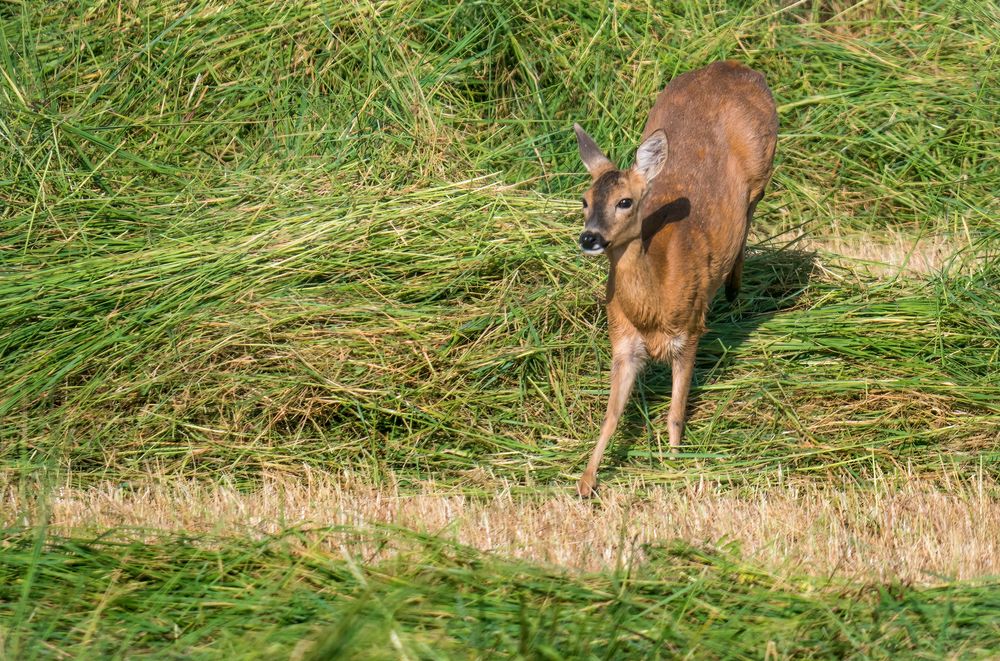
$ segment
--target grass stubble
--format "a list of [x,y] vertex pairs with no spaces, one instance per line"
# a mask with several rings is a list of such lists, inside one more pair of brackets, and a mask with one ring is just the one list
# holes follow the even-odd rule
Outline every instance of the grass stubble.
[[[882,477],[866,488],[833,489],[813,483],[774,485],[739,494],[723,485],[700,482],[683,487],[617,488],[603,494],[597,506],[558,489],[542,494],[518,496],[500,486],[492,497],[471,496],[429,483],[417,492],[389,481],[377,487],[353,473],[331,475],[306,468],[299,474],[264,474],[258,487],[248,492],[233,485],[163,476],[125,485],[107,482],[82,488],[38,484],[29,490],[14,484],[0,485],[6,527],[15,527],[19,520],[44,521],[50,530],[67,536],[75,531],[125,530],[124,539],[134,539],[136,532],[148,527],[152,539],[166,531],[187,535],[268,537],[288,529],[375,528],[397,527],[435,536],[495,555],[568,568],[576,572],[610,571],[622,564],[642,563],[645,547],[678,538],[708,548],[719,544],[739,549],[744,560],[779,576],[829,576],[861,582],[896,581],[919,585],[940,584],[945,577],[962,580],[1000,574],[1000,506],[990,495],[997,487],[977,477],[952,476],[950,488],[930,488],[919,480],[890,484]],[[357,551],[370,560],[385,559],[400,551],[379,541]],[[341,538],[316,535],[315,546],[337,553]]]
[[[9,658],[162,655],[197,657],[697,656],[701,657],[988,656],[998,647],[997,520],[1000,325],[997,209],[997,10],[989,3],[747,3],[738,7],[681,2],[659,8],[558,3],[399,3],[284,2],[270,5],[9,3],[0,8],[0,472],[5,532],[0,547],[0,648]],[[580,170],[568,124],[579,120],[624,160],[656,91],[674,74],[722,57],[736,57],[768,73],[782,124],[774,182],[758,212],[740,303],[716,305],[700,354],[684,454],[671,457],[660,437],[670,392],[665,370],[648,372],[616,442],[597,503],[581,503],[569,495],[603,412],[609,360],[601,303],[604,266],[575,254]]]

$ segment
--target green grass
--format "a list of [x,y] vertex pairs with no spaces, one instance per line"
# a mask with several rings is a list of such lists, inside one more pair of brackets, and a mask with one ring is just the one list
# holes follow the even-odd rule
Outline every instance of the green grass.
[[[901,585],[871,586],[826,585],[805,590],[744,565],[734,553],[678,545],[650,549],[650,559],[640,567],[624,567],[604,575],[574,575],[481,554],[429,537],[394,529],[292,531],[281,537],[255,541],[217,540],[207,549],[182,536],[163,536],[150,540],[46,537],[43,529],[11,535],[0,558],[0,599],[13,605],[15,632],[5,641],[11,657],[62,654],[109,658],[143,656],[198,658],[283,658],[297,648],[309,658],[671,658],[683,653],[702,658],[758,658],[762,651],[781,656],[884,658],[896,654],[930,657],[985,658],[995,652],[1000,591],[995,582],[918,589]],[[365,565],[353,545],[360,543],[407,546],[401,559]],[[340,554],[318,550],[318,539],[343,538]]]
[[[662,369],[648,372],[601,476],[605,485],[684,484],[704,476],[741,488],[770,484],[780,475],[834,485],[899,473],[933,481],[955,472],[1000,477],[1000,236],[997,169],[1000,14],[990,2],[805,3],[784,8],[759,2],[631,4],[559,2],[380,3],[6,2],[0,14],[0,470],[21,480],[52,469],[80,486],[159,473],[252,485],[262,471],[344,470],[408,485],[429,480],[478,496],[492,493],[472,472],[524,494],[571,490],[596,434],[607,396],[609,355],[602,301],[605,263],[578,255],[579,196],[586,184],[570,127],[577,120],[623,164],[630,159],[653,96],[673,75],[723,57],[736,57],[766,73],[778,103],[781,126],[774,181],[760,206],[739,304],[717,303],[700,350],[684,455],[662,451],[670,382]],[[780,654],[829,656],[980,651],[997,628],[965,617],[997,602],[991,586],[853,593],[845,586],[814,593],[764,581],[727,595],[730,576],[713,554],[704,570],[681,564],[649,585],[615,576],[575,577],[486,556],[405,564],[360,568],[374,585],[366,595],[344,559],[306,559],[282,549],[282,539],[108,544],[54,535],[35,548],[31,531],[19,531],[1,548],[0,644],[46,656],[64,644],[76,656],[123,654],[131,648],[177,656],[287,652],[300,639],[375,653],[394,630],[416,657],[443,641],[481,641],[446,648],[459,657],[492,648],[544,657],[546,647],[595,656],[649,652],[661,635],[669,650],[716,656],[761,656],[771,634]],[[956,250],[938,273],[887,276],[827,253],[803,251],[794,236],[876,239],[888,229],[911,237],[948,237]],[[132,563],[151,571],[104,611],[91,608]],[[208,564],[226,574],[230,607],[196,606],[223,578],[200,579]],[[690,579],[713,596],[681,608],[670,599]],[[330,626],[346,613],[367,625],[358,639]],[[444,597],[457,588],[485,609],[483,619]],[[761,634],[731,649],[740,626]],[[914,623],[882,633],[902,613],[913,613]],[[613,617],[584,608],[595,596]],[[543,595],[565,592],[559,609]]]

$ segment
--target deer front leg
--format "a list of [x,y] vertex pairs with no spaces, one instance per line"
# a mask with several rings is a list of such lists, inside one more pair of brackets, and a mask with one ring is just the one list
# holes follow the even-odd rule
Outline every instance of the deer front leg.
[[646,351],[641,338],[636,334],[622,339],[612,345],[613,359],[611,371],[611,385],[607,411],[601,427],[600,435],[589,462],[578,484],[578,492],[581,497],[590,497],[596,485],[598,468],[609,441],[614,432],[632,390],[636,377],[646,362]]
[[698,336],[685,336],[676,340],[677,344],[671,363],[672,379],[671,402],[668,415],[669,439],[672,452],[676,453],[679,448],[684,428],[686,408],[693,372],[698,341]]

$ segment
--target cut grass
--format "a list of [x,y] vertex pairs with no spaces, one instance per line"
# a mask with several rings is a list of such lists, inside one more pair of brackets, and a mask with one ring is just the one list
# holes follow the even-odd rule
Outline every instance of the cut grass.
[[[803,229],[818,238],[888,225],[916,234],[961,234],[975,268],[947,271],[936,281],[860,278],[769,242],[748,261],[744,302],[735,314],[719,305],[702,349],[689,440],[699,470],[724,479],[747,479],[773,468],[854,474],[875,457],[881,470],[908,465],[935,473],[944,461],[973,466],[996,451],[997,261],[984,254],[997,209],[988,155],[995,150],[995,30],[986,5],[850,7],[819,17],[805,7],[704,8],[687,2],[660,13],[536,5],[325,5],[289,2],[265,14],[250,8],[143,4],[136,8],[7,8],[2,54],[9,73],[0,87],[6,164],[3,269],[11,276],[0,283],[1,456],[17,465],[71,464],[82,479],[142,474],[151,463],[186,475],[253,474],[301,462],[455,481],[473,467],[522,484],[570,480],[599,421],[606,387],[607,348],[599,300],[603,266],[574,254],[575,193],[582,184],[567,123],[578,118],[622,154],[631,147],[651,97],[670,75],[707,59],[732,54],[767,72],[781,107],[782,135],[775,183],[760,211],[758,236]],[[655,444],[656,458],[622,471],[627,479],[669,480],[684,464],[664,470],[655,431],[666,393],[656,374],[632,429]]]
[[[561,214],[546,220],[537,213],[550,203],[540,196],[483,184],[440,187],[381,201],[379,217],[360,203],[346,213],[335,205],[249,233],[242,231],[203,240],[167,241],[126,258],[99,256],[32,270],[32,278],[8,283],[1,315],[9,329],[5,397],[4,457],[41,457],[97,476],[130,478],[153,464],[180,474],[209,476],[221,470],[249,477],[261,470],[310,463],[330,469],[390,470],[405,478],[453,480],[472,468],[524,485],[569,479],[599,423],[606,394],[608,354],[599,284],[602,266],[572,254]],[[725,479],[753,479],[763,469],[814,471],[850,478],[876,461],[880,468],[936,472],[948,464],[977,467],[984,452],[993,452],[1000,411],[996,359],[1000,338],[993,283],[1000,277],[996,261],[934,280],[866,280],[795,249],[767,244],[750,249],[743,299],[735,309],[719,304],[703,341],[687,443],[697,470]],[[623,478],[668,481],[691,462],[662,455],[658,432],[669,389],[662,369],[648,373],[620,451],[656,450],[656,460],[631,464]]]

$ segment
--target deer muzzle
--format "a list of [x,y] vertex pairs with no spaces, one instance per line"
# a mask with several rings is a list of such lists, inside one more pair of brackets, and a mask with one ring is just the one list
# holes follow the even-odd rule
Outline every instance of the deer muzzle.
[[601,234],[590,231],[584,231],[579,238],[579,244],[583,252],[588,255],[598,255],[603,253],[608,243]]

